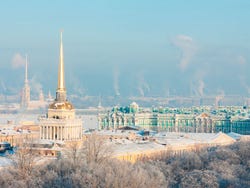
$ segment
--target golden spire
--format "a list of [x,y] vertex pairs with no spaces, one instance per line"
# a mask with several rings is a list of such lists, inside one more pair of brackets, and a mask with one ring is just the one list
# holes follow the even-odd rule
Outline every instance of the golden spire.
[[61,102],[66,101],[66,90],[65,86],[64,69],[64,65],[63,50],[62,33],[62,32],[61,30],[60,37],[60,54],[59,58],[58,75],[58,85],[56,93],[56,101],[60,101]]
[[64,69],[64,65],[63,50],[62,34],[62,32],[61,30],[60,37],[61,37],[60,40],[60,55],[59,60],[58,75],[58,86],[57,90],[60,91],[64,91],[66,90],[65,87]]
[[[62,34],[62,32],[61,30],[60,37],[60,54],[59,58],[58,75],[58,87],[56,93],[56,97],[55,101],[51,104],[49,105],[49,109],[58,110],[72,110],[74,109],[73,105],[69,102],[67,101],[66,96],[65,80],[64,75],[64,69],[63,52]],[[54,114],[53,115],[54,117]]]

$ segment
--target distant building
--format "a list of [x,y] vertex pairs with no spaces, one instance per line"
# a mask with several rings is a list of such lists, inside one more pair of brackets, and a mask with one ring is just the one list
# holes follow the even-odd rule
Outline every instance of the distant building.
[[250,135],[250,119],[234,119],[236,120],[232,120],[231,124],[232,132],[233,132],[245,135]]
[[244,120],[239,121],[233,120],[229,117],[225,117],[220,115],[209,115],[209,113],[202,112],[200,113],[193,112],[193,113],[177,110],[173,112],[167,112],[162,108],[155,110],[150,110],[140,109],[138,105],[134,101],[130,106],[125,108],[121,107],[120,108],[116,107],[110,112],[103,114],[99,114],[98,119],[99,125],[99,129],[118,129],[122,127],[129,126],[134,126],[143,129],[157,131],[180,132],[203,133],[214,133],[221,132],[228,133],[233,131],[234,132],[242,134],[250,134],[250,120]]
[[212,133],[216,130],[213,123],[211,117],[204,113],[198,116],[181,114],[169,114],[158,112],[151,112],[139,111],[139,106],[133,102],[126,111],[122,112],[118,110],[115,110],[106,114],[99,115],[99,129],[116,129],[125,126],[134,126],[139,127],[143,129],[147,129],[157,131],[181,132],[195,132],[197,133],[206,132]]
[[26,56],[25,73],[24,87],[23,88],[21,94],[21,98],[20,109],[23,110],[30,110],[43,109],[47,106],[48,102],[44,100],[44,98],[42,90],[40,90],[39,97],[39,99],[37,100],[31,100],[30,93],[31,90],[29,85],[28,76],[28,67],[27,54]]
[[60,57],[58,73],[58,85],[56,93],[56,98],[53,103],[50,104],[48,110],[46,117],[41,117],[39,122],[40,126],[40,139],[44,140],[61,141],[67,141],[80,140],[82,137],[82,120],[75,117],[75,110],[73,106],[66,98],[66,93],[64,73],[63,49],[62,38],[62,32],[61,34],[60,53]]

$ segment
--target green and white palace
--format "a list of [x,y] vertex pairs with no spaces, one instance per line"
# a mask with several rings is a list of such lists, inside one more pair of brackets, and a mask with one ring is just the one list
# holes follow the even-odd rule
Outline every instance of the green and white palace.
[[112,130],[119,129],[123,127],[133,127],[139,129],[158,131],[177,132],[209,133],[225,132],[223,133],[233,132],[241,134],[250,134],[250,119],[246,117],[240,116],[229,116],[230,113],[224,109],[214,110],[212,108],[204,107],[199,107],[187,109],[167,108],[140,108],[137,103],[133,102],[129,106],[125,107],[115,107],[111,110],[103,114],[98,114],[98,119],[99,129],[103,129]]

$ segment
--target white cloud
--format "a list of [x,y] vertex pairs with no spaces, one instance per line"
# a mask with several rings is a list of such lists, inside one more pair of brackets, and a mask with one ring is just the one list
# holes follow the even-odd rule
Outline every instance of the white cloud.
[[13,68],[17,68],[22,67],[25,65],[25,60],[26,62],[25,57],[23,57],[20,53],[16,53],[12,58],[11,64]]
[[191,60],[195,54],[197,50],[197,48],[192,38],[192,37],[185,35],[178,35],[174,38],[173,43],[176,47],[181,48],[182,54],[181,60],[179,65],[181,70],[185,70],[190,63]]

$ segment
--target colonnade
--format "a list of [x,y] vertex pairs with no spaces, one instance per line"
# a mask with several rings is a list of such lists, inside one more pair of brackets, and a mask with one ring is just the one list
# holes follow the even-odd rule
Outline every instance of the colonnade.
[[82,135],[82,124],[72,122],[72,124],[68,123],[63,124],[61,123],[57,124],[49,123],[45,123],[43,122],[40,126],[40,139],[51,140],[59,140],[63,141],[68,140],[76,140],[81,139]]

